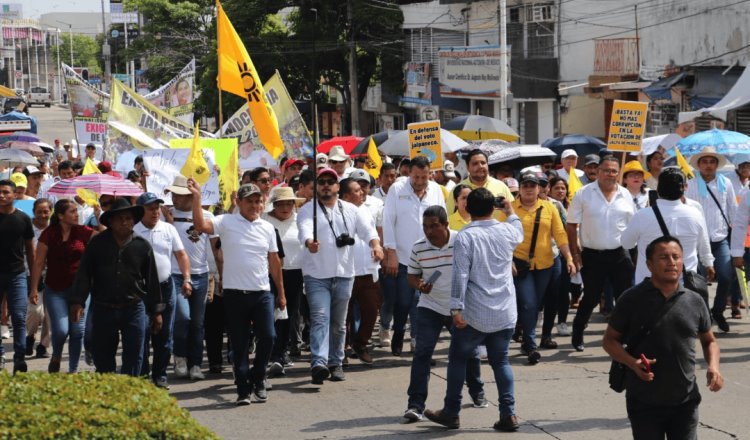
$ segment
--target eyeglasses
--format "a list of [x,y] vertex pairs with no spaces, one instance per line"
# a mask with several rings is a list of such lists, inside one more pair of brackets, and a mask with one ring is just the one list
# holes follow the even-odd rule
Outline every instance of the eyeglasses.
[[327,185],[329,186],[334,185],[338,183],[338,181],[333,179],[320,179],[317,181],[318,185]]

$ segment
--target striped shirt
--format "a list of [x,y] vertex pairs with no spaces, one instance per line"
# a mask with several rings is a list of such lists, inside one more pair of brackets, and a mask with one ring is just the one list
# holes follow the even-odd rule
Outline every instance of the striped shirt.
[[515,327],[517,316],[515,291],[511,269],[512,256],[515,248],[524,240],[523,227],[519,217],[513,214],[503,223],[493,220],[474,221],[458,233],[454,245],[454,259],[451,304],[451,309],[462,309],[463,318],[469,326],[483,333],[492,333],[502,330]]
[[413,246],[407,272],[411,275],[419,275],[425,282],[438,270],[441,274],[434,284],[429,294],[421,294],[418,306],[427,308],[435,312],[446,316],[450,315],[451,286],[453,269],[453,246],[457,232],[449,229],[450,235],[448,243],[442,248],[435,247],[427,238],[420,239]]

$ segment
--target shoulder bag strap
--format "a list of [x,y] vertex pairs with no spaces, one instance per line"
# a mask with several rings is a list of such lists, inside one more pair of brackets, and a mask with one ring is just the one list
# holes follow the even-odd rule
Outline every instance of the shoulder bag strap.
[[706,188],[709,194],[717,206],[723,218],[726,223],[728,228],[731,228],[730,222],[728,220],[717,198],[712,191],[708,185],[708,183],[706,183]]
[[656,202],[652,206],[652,208],[658,222],[664,236],[668,236],[671,235],[667,227],[659,209]]
[[[679,296],[669,300],[658,309],[656,313],[652,317],[652,319],[642,326],[637,333],[628,339],[626,351],[632,355],[634,355],[636,349],[650,334],[652,330],[656,325],[666,314],[673,305],[679,300]],[[675,294],[680,296],[680,293]]]
[[535,221],[532,236],[530,247],[528,259],[530,263],[534,257],[540,223],[541,213],[543,206],[540,206],[536,211]]

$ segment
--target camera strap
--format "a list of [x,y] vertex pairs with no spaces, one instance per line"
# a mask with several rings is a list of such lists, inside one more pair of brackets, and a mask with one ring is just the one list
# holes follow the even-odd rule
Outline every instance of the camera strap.
[[[320,207],[323,212],[326,219],[333,234],[334,238],[339,238],[335,231],[333,225],[333,220],[331,216],[328,211],[318,198],[318,203]],[[338,200],[337,203],[347,234],[349,233],[348,226],[345,217],[342,204],[340,200]]]

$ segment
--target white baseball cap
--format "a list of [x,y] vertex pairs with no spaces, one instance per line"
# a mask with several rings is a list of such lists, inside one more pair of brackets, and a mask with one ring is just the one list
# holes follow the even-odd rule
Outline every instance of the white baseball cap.
[[443,171],[446,177],[451,178],[455,178],[456,176],[455,171],[455,167],[453,162],[449,160],[445,160],[443,164]]
[[579,157],[574,149],[567,149],[563,151],[561,155],[561,159],[565,159],[565,158],[573,156],[574,157]]

